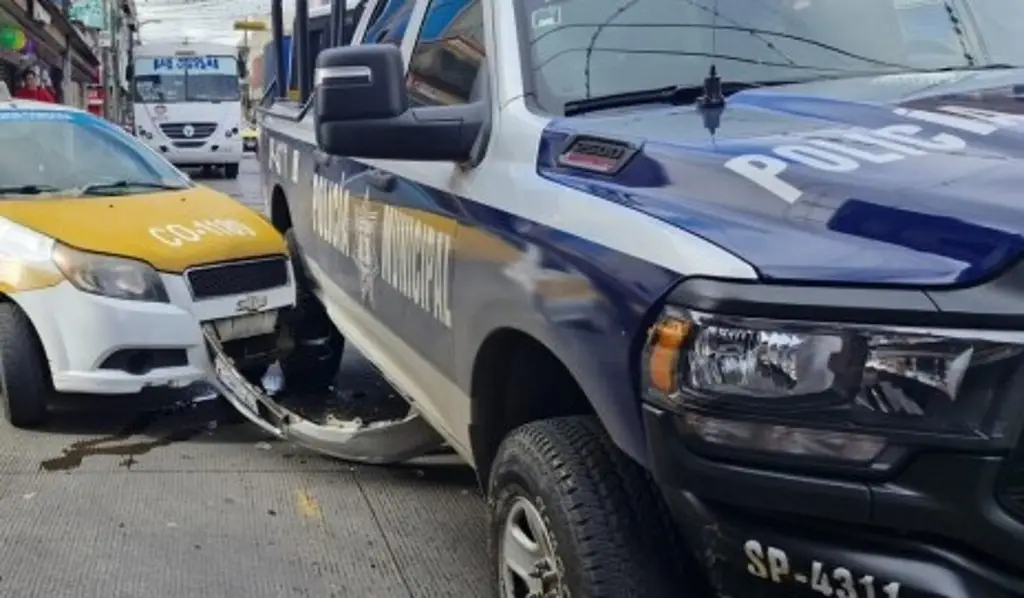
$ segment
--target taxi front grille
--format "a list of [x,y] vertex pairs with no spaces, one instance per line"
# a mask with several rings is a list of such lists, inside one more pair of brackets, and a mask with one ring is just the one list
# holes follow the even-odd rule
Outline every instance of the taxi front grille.
[[199,300],[262,291],[286,285],[288,281],[288,265],[285,256],[210,265],[187,270],[186,276],[193,298]]
[[[191,139],[195,140],[208,138],[217,130],[217,123],[183,123],[166,123],[160,125],[161,130],[165,135],[171,139]],[[186,135],[186,128],[190,126],[191,135]]]

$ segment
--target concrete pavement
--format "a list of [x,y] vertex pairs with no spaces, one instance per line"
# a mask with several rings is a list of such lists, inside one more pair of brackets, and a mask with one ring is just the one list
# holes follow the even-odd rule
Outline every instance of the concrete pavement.
[[[450,456],[434,456],[406,466],[383,468],[356,466],[305,453],[288,444],[268,439],[255,426],[236,422],[218,401],[141,410],[136,400],[100,400],[59,414],[44,433],[0,428],[0,520],[5,529],[0,544],[0,598],[254,598],[485,597],[490,591],[486,552],[484,507],[469,469]],[[388,392],[361,357],[349,351],[338,386],[358,392]],[[239,180],[198,180],[261,208],[255,160],[246,159]]]

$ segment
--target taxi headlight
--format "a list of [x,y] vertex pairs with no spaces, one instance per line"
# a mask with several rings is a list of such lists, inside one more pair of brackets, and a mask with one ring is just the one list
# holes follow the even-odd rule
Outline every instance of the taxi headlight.
[[1003,450],[1013,446],[1024,411],[1023,345],[1013,341],[976,338],[985,334],[750,319],[670,309],[652,328],[642,357],[643,391],[648,401],[681,414],[680,424],[686,437],[697,444],[796,457],[871,463],[890,445]]
[[53,252],[53,262],[72,285],[83,292],[120,299],[168,303],[169,299],[164,284],[153,267],[141,261],[86,252],[57,243]]

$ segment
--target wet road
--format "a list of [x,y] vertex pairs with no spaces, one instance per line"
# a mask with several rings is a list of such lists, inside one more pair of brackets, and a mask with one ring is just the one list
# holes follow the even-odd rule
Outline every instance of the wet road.
[[[0,433],[0,521],[5,528],[0,548],[0,598],[343,598],[447,596],[477,598],[489,595],[483,506],[468,468],[448,456],[431,457],[404,467],[379,468],[353,465],[308,454],[286,443],[270,440],[252,425],[232,422],[218,402],[158,409],[137,408],[138,400],[106,400],[59,414],[45,432],[24,432],[4,426]],[[199,180],[260,208],[255,160],[247,159],[238,180]],[[339,385],[367,392],[388,392],[361,358],[349,352]]]

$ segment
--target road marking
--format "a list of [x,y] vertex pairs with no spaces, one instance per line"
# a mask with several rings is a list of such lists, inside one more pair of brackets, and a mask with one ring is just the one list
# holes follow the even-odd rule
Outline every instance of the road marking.
[[311,520],[322,520],[322,513],[318,504],[314,497],[306,491],[298,488],[295,492],[296,502],[296,507],[299,513],[303,518]]

